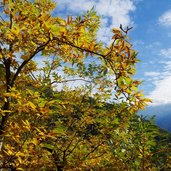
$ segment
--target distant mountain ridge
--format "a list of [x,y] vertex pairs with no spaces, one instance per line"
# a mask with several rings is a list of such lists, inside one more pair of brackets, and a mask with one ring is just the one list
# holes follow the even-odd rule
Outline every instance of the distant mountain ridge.
[[171,132],[171,104],[165,104],[167,105],[151,106],[147,107],[146,110],[142,111],[139,112],[140,115],[149,116],[154,116],[155,114],[155,123],[160,127],[163,129],[167,130],[167,131]]

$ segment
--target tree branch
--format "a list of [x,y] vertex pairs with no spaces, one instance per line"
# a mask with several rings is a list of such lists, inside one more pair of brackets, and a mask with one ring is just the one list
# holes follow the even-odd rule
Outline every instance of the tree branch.
[[102,53],[95,52],[91,50],[80,47],[67,40],[62,40],[56,37],[54,37],[53,40],[56,40],[61,43],[64,44],[71,46],[77,49],[78,49],[83,52],[83,51],[88,52],[95,55],[100,56],[103,58],[106,58],[106,55],[100,54]]
[[121,23],[120,25],[120,29],[127,35],[130,29],[131,30],[133,27],[128,27],[127,25],[126,29],[124,29]]
[[70,155],[76,148],[81,141],[81,139],[78,139],[74,146],[71,150],[68,150],[68,154],[67,152],[66,157]]
[[86,159],[88,156],[99,148],[99,146],[101,146],[104,142],[103,141],[100,143],[91,150],[84,158]]
[[62,83],[76,81],[82,81],[92,83],[93,81],[86,80],[84,79],[79,78],[77,79],[72,79],[68,80],[56,81],[51,82],[51,84],[58,83]]
[[45,49],[43,48],[47,47],[45,46],[50,42],[50,38],[46,43],[36,48],[35,52],[30,56],[31,57],[24,61],[23,62],[19,67],[15,74],[14,75],[10,85],[12,87],[13,86],[16,79],[20,73],[21,71],[30,60],[33,59],[34,56],[41,51]]

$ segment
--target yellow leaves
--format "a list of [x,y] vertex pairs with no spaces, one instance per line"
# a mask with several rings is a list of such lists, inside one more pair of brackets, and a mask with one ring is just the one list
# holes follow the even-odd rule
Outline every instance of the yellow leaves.
[[[41,43],[43,43],[47,42],[47,38],[43,37],[37,37],[37,41]],[[52,38],[53,40],[52,34],[50,34],[51,36],[50,35],[52,41]]]
[[34,145],[38,145],[39,144],[39,140],[38,142],[37,138],[33,138],[32,141],[32,142]]
[[11,41],[12,41],[16,38],[14,36],[11,32],[7,32],[6,34],[6,38]]
[[68,16],[67,19],[67,24],[71,24],[72,22],[72,16]]
[[35,98],[39,98],[40,96],[39,92],[31,90],[32,89],[27,89],[26,91],[29,96],[30,94],[30,96]]
[[146,106],[150,104],[151,102],[152,104],[152,100],[148,98],[142,98],[140,99],[139,97],[140,101],[139,99],[139,104],[138,105],[139,109],[144,110]]
[[122,32],[118,29],[114,28],[112,31],[114,34],[112,38],[113,39],[115,40],[123,38],[122,36]]
[[48,13],[56,7],[56,3],[52,1],[48,0],[35,0],[34,4],[38,9],[42,9],[40,10],[46,13]]
[[27,104],[27,106],[31,107],[32,110],[35,110],[36,108],[37,107],[33,104],[35,103],[32,103],[30,100]]
[[37,44],[33,41],[29,42],[32,44],[30,45],[34,47],[32,48],[36,48],[37,46]]
[[30,56],[28,54],[24,54],[20,57],[24,60],[28,60]]
[[48,137],[46,129],[42,127],[41,129],[37,127],[35,127],[36,134],[35,138],[37,138],[37,140],[46,142],[46,138]]
[[129,58],[130,56],[130,48],[127,46],[125,46],[125,49],[128,55]]
[[9,110],[4,110],[0,109],[0,112],[1,116],[5,116],[7,113],[11,113],[13,111]]
[[53,35],[54,34],[50,33],[50,40],[53,40]]
[[4,145],[5,153],[10,156],[14,154],[14,147],[13,147],[8,144],[6,144]]
[[51,30],[52,33],[56,35],[58,35],[61,28],[60,27],[56,25],[52,25]]
[[[144,109],[144,107],[149,100],[145,99],[144,100],[143,94],[142,94],[138,92],[138,87],[141,83],[140,81],[132,79],[131,76],[134,75],[136,70],[135,65],[137,61],[136,56],[137,53],[132,49],[132,45],[128,42],[128,37],[122,34],[122,32],[126,34],[128,34],[123,30],[117,29],[113,29],[114,36],[112,37],[113,41],[110,48],[109,52],[107,53],[107,57],[112,61],[110,64],[111,68],[114,72],[116,76],[117,87],[116,90],[116,95],[118,98],[124,96],[125,101],[126,101],[131,104],[130,112],[132,109],[132,113],[140,109]],[[148,100],[147,101],[147,102],[144,101]]]
[[4,34],[6,39],[9,41],[14,41],[14,40],[19,38],[20,31],[19,26],[15,25],[10,29],[11,28],[5,28],[7,29],[5,34]]
[[31,130],[31,126],[29,122],[27,121],[29,120],[22,120],[22,122],[24,125],[23,126],[26,130],[30,131]]
[[[99,19],[93,11],[89,12],[84,16],[75,19],[70,16],[66,20],[59,17],[54,18],[50,15],[49,10],[53,5],[49,0],[35,0],[34,2],[30,1],[16,1],[17,5],[14,3],[12,15],[18,14],[14,18],[11,29],[9,29],[9,23],[3,26],[2,40],[4,44],[10,45],[14,43],[12,52],[8,49],[3,54],[6,58],[15,59],[15,53],[18,61],[15,68],[13,62],[10,66],[15,72],[20,64],[20,59],[26,61],[32,56],[37,48],[48,42],[48,45],[42,47],[44,55],[53,55],[60,59],[60,63],[68,62],[65,67],[58,65],[53,68],[53,65],[48,64],[43,73],[38,78],[36,65],[33,61],[29,61],[22,69],[15,83],[16,89],[12,88],[10,91],[5,93],[5,87],[2,98],[7,102],[10,102],[10,106],[11,110],[0,110],[2,116],[8,113],[12,114],[8,120],[5,134],[7,141],[12,145],[14,144],[16,149],[6,146],[8,150],[7,154],[12,155],[18,148],[20,156],[15,160],[24,167],[23,156],[20,151],[24,152],[27,155],[26,160],[30,165],[32,170],[37,170],[33,167],[40,165],[39,160],[34,160],[34,164],[30,162],[31,158],[41,158],[44,154],[43,148],[41,142],[51,143],[45,147],[59,152],[59,158],[64,150],[68,156],[69,162],[74,161],[80,163],[80,159],[85,157],[87,162],[82,161],[86,166],[91,165],[99,165],[103,158],[98,158],[98,155],[103,155],[108,149],[108,145],[104,140],[111,136],[110,131],[114,132],[127,127],[123,123],[119,124],[121,119],[115,117],[117,113],[126,115],[122,119],[126,117],[132,112],[142,109],[151,100],[144,98],[142,94],[138,92],[139,81],[133,80],[131,76],[135,73],[136,55],[128,42],[128,38],[122,35],[122,31],[118,29],[113,29],[113,42],[109,48],[104,48],[102,43],[97,41],[96,33],[98,26]],[[68,87],[61,92],[58,92],[48,85],[55,80],[56,82],[66,79],[54,72],[59,72],[60,67],[65,74],[73,78],[80,76],[82,80],[86,77],[86,88],[80,88],[80,90],[69,91]],[[104,101],[112,96],[112,87],[116,88],[114,92],[121,102],[125,102],[127,110],[127,112],[123,112],[123,108],[119,106],[117,110],[110,110],[110,106],[103,109],[104,105]],[[92,65],[88,68],[87,62],[84,58],[90,56],[98,65]],[[50,165],[45,155],[45,162],[43,160],[45,167]],[[22,58],[18,59],[18,51],[20,52]],[[93,159],[89,161],[89,157],[96,157],[99,159]],[[85,156],[90,151],[91,154],[87,158]],[[35,75],[31,76],[32,71],[36,71]],[[70,61],[72,68],[68,67]],[[38,150],[40,150],[40,155],[37,154]],[[16,90],[21,88],[21,92]],[[94,58],[95,55],[100,58]],[[14,75],[11,71],[11,77]],[[120,130],[118,137],[122,132]],[[91,86],[88,85],[92,81]],[[86,98],[85,94],[88,94]]]
[[148,98],[145,98],[143,99],[145,103],[152,103],[152,100]]
[[112,31],[114,34],[121,34],[121,30],[116,28],[113,28]]
[[20,32],[20,30],[18,26],[13,26],[11,30],[10,30],[15,36],[19,36],[18,35]]
[[20,99],[21,97],[20,91],[19,93],[15,88],[11,88],[10,91],[11,92],[4,93],[3,96],[5,98],[9,98]]

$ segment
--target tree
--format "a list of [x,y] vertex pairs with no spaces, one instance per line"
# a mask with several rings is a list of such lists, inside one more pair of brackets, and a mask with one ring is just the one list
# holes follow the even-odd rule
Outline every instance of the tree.
[[[129,29],[113,29],[112,43],[109,47],[105,47],[102,42],[97,42],[97,31],[99,27],[100,20],[93,9],[89,11],[83,16],[79,16],[74,18],[69,16],[66,20],[60,17],[52,17],[51,12],[55,7],[55,3],[49,0],[37,0],[33,1],[25,0],[6,0],[0,8],[3,14],[0,19],[0,61],[2,74],[0,86],[1,87],[0,104],[0,108],[1,118],[0,123],[1,151],[1,168],[10,168],[11,170],[22,169],[36,169],[41,167],[41,169],[51,169],[56,166],[59,171],[60,169],[59,163],[54,162],[62,160],[57,158],[55,148],[62,148],[57,141],[66,142],[60,139],[61,134],[66,134],[71,144],[65,148],[70,151],[78,146],[83,154],[85,149],[87,157],[91,154],[95,156],[101,155],[108,146],[102,144],[105,139],[98,134],[98,138],[93,134],[97,134],[96,126],[98,127],[97,121],[103,126],[99,131],[105,131],[101,134],[105,135],[109,131],[110,125],[97,120],[93,117],[89,116],[94,108],[89,107],[95,98],[95,104],[102,105],[102,101],[110,100],[115,95],[115,102],[119,103],[122,102],[124,107],[119,107],[119,111],[128,116],[143,108],[149,100],[142,95],[138,90],[140,81],[131,79],[135,72],[135,66],[138,61],[136,52],[132,49],[132,45],[128,42],[127,33]],[[56,94],[54,94],[54,87],[61,83],[70,82],[68,81],[80,80],[85,82],[84,87],[75,94],[64,88],[67,97],[60,96],[56,99]],[[78,134],[80,126],[74,121],[74,127],[69,127],[70,122],[80,114],[83,115],[83,119],[80,123],[84,123],[81,128],[88,132],[81,131],[79,136]],[[92,147],[88,154],[87,151],[90,146],[88,143],[89,137],[86,137],[86,144],[82,145],[84,142],[83,135],[88,136],[92,134],[90,142],[100,140],[98,145],[104,148]],[[49,61],[41,70],[34,60],[36,56],[40,56],[40,60],[43,60],[43,56],[49,57]],[[49,119],[54,119],[56,112],[55,128],[48,125]],[[89,103],[85,102],[82,110],[82,100],[92,97]],[[73,130],[71,134],[66,133],[66,127]],[[76,105],[72,104],[68,96],[72,97]],[[79,153],[68,152],[75,157]],[[97,62],[88,62],[89,58]],[[59,76],[59,68],[63,73]],[[65,115],[71,115],[71,118],[65,117]],[[101,116],[104,110],[100,110]],[[65,125],[65,119],[69,122]],[[105,117],[110,113],[106,112]],[[41,74],[36,74],[39,70]],[[89,112],[85,113],[86,108]],[[113,117],[117,114],[114,112]],[[74,136],[76,131],[77,137]],[[76,95],[80,92],[80,96]],[[92,153],[96,150],[96,154]],[[78,105],[81,108],[77,109]]]

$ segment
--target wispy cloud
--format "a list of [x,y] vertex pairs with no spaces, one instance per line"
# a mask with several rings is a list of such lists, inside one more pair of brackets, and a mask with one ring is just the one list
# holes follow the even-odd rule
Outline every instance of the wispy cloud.
[[164,26],[171,26],[171,10],[169,10],[167,11],[159,17],[159,23]]
[[152,77],[156,77],[160,76],[160,73],[159,72],[155,72],[151,71],[153,72],[145,72],[144,75],[147,76]]
[[171,48],[167,48],[169,49],[161,49],[160,54],[162,56],[171,58]]

